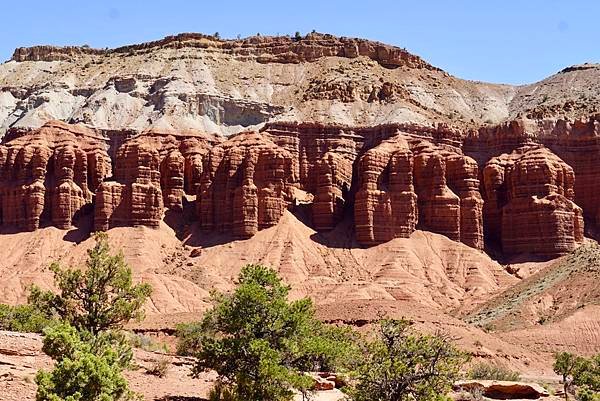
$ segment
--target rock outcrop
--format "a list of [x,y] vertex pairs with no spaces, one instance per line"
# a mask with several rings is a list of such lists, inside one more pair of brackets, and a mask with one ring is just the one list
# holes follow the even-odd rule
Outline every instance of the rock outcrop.
[[331,231],[345,218],[352,218],[358,244],[369,246],[411,235],[418,228],[438,233],[477,249],[484,249],[485,245],[497,246],[506,254],[533,254],[551,257],[569,252],[584,240],[584,217],[595,224],[599,214],[597,193],[578,183],[578,177],[594,189],[599,172],[593,161],[600,151],[593,144],[600,123],[593,117],[587,121],[542,123],[520,122],[463,134],[443,125],[432,127],[404,124],[357,128],[316,124],[277,123],[268,126],[261,132],[244,132],[226,139],[194,132],[103,132],[53,121],[34,131],[11,131],[0,148],[0,194],[2,225],[30,231],[47,224],[68,230],[80,214],[93,211],[95,228],[102,231],[117,226],[139,226],[158,227],[166,210],[180,214],[193,199],[199,226],[206,232],[225,232],[236,238],[251,238],[258,230],[276,225],[286,209],[309,204],[312,227],[319,231]]
[[356,234],[357,240],[364,245],[371,245],[388,241],[398,237],[409,237],[416,227],[417,219],[417,196],[414,191],[413,180],[413,155],[409,148],[408,142],[403,138],[394,138],[368,151],[360,159],[358,173],[360,182],[354,205]]
[[[163,201],[166,208],[179,211],[183,209],[182,201],[185,194],[184,184],[185,180],[185,172],[186,160],[182,155],[179,150],[173,150],[163,159],[160,166],[161,186],[163,193]],[[192,180],[191,186],[194,186],[193,181],[198,175],[194,168],[194,161],[187,162],[188,167],[188,179]]]
[[140,226],[157,227],[162,219],[164,208],[179,212],[183,211],[183,199],[186,194],[194,195],[200,183],[203,159],[211,145],[217,141],[212,138],[193,134],[178,136],[168,133],[148,132],[124,142],[116,152],[114,172],[112,179],[106,180],[98,187],[96,198],[95,219],[95,227],[99,230],[106,230],[111,227],[120,226]]
[[525,149],[502,155],[489,161],[484,170],[484,180],[488,228],[492,236],[501,240],[503,251],[509,254],[530,253],[553,256],[570,251],[579,243],[583,242],[583,213],[581,208],[574,203],[574,174],[572,168],[546,148]]
[[1,175],[0,190],[2,217],[2,224],[24,230],[32,231],[44,224],[51,224],[62,229],[72,228],[73,220],[86,204],[90,204],[97,185],[110,171],[110,160],[104,150],[105,144],[104,139],[91,130],[56,122],[51,122],[42,128],[27,135],[7,141],[0,149],[0,167]]
[[353,166],[352,161],[337,153],[333,152],[327,152],[322,158],[317,161],[315,170],[316,178],[316,184],[315,193],[312,210],[314,227],[318,230],[331,230],[342,218],[346,201],[352,180],[352,172]]
[[136,141],[124,144],[118,151],[115,166],[114,180],[107,180],[100,185],[97,192],[94,223],[97,230],[105,230],[117,226],[141,226],[157,227],[162,217],[163,211],[163,197],[160,184],[160,156],[157,150],[151,146],[140,141]]
[[197,212],[201,227],[207,231],[228,232],[238,238],[249,238],[260,229],[272,226],[278,222],[288,205],[292,201],[290,184],[298,179],[294,176],[292,155],[263,136],[257,133],[242,133],[224,143],[212,148],[204,165],[197,195]]
[[256,36],[234,40],[223,40],[210,35],[195,33],[185,33],[167,37],[156,41],[110,49],[96,49],[87,47],[69,46],[64,47],[52,46],[40,46],[16,48],[11,59],[19,62],[30,61],[59,61],[70,60],[83,56],[103,56],[113,54],[134,54],[138,52],[145,52],[157,48],[188,48],[217,49],[226,54],[230,54],[241,58],[250,57],[262,63],[292,63],[311,62],[326,57],[338,57],[355,58],[360,56],[367,57],[386,67],[391,68],[403,66],[435,70],[440,70],[430,65],[419,57],[411,54],[404,49],[377,42],[355,38],[337,37],[328,34],[312,33],[300,38],[293,38],[285,36]]
[[472,392],[476,390],[480,391],[483,396],[488,398],[505,400],[508,399],[536,399],[549,396],[549,392],[540,385],[536,383],[532,383],[505,381],[483,380],[468,380],[464,381],[459,381],[454,384],[455,391],[463,391]]

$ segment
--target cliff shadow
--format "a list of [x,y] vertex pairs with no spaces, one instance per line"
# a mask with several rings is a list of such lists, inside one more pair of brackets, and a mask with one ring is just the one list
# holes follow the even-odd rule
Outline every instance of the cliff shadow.
[[164,214],[163,221],[166,224],[174,231],[176,236],[180,241],[185,242],[186,238],[190,236],[193,233],[195,224],[197,219],[195,208],[195,200],[183,197],[182,202],[182,210],[175,210],[167,209]]
[[67,231],[63,237],[63,240],[75,243],[79,243],[87,239],[94,230],[94,221],[93,204],[87,204],[75,213],[73,220],[73,228]]
[[315,242],[324,246],[331,248],[349,249],[356,248],[364,248],[356,240],[356,239],[352,215],[345,211],[344,217],[342,219],[332,230],[317,232],[311,235],[310,239]]
[[212,230],[203,230],[197,222],[191,225],[189,233],[182,240],[182,244],[194,247],[208,248],[233,242],[240,239],[235,237],[229,233],[224,233]]

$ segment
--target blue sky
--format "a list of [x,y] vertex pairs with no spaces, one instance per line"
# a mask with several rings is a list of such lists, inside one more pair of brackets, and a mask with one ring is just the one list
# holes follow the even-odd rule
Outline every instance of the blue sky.
[[485,1],[457,0],[371,1],[303,0],[287,1],[121,0],[72,1],[62,0],[17,0],[3,2],[0,29],[0,60],[9,59],[15,47],[39,44],[88,44],[94,47],[111,47],[157,39],[167,35],[182,32],[220,33],[222,37],[248,36],[259,32],[263,34],[293,34],[296,30],[305,33],[314,30],[340,35],[364,37],[403,47],[458,77],[477,80],[517,84],[537,81],[569,65],[586,62],[600,62],[600,2],[592,0],[525,0]]

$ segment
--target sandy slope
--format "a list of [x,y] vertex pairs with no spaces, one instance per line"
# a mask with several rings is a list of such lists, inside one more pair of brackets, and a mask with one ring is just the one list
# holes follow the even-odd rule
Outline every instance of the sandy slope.
[[[143,227],[131,228],[116,228],[109,231],[110,241],[116,249],[122,249],[137,278],[150,282],[155,289],[148,312],[163,314],[200,311],[206,306],[205,300],[211,287],[226,291],[231,288],[241,267],[249,263],[261,263],[277,269],[288,283],[292,284],[294,297],[311,295],[318,304],[347,300],[373,299],[410,301],[433,308],[444,309],[459,309],[464,305],[482,301],[517,280],[484,253],[436,234],[418,231],[407,239],[397,239],[375,247],[361,249],[343,227],[326,235],[318,234],[287,211],[278,226],[261,231],[251,239],[238,241],[192,230],[181,242],[173,229],[163,223],[158,230]],[[78,265],[85,259],[86,251],[93,243],[84,232],[59,230],[49,227],[30,233],[3,234],[0,252],[0,301],[15,303],[25,301],[27,286],[34,282],[49,286],[52,281],[47,267],[52,260],[67,265]],[[196,247],[201,256],[190,256]]]

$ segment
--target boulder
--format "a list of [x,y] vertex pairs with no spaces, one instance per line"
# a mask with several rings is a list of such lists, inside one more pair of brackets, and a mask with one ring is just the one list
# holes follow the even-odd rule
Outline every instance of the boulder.
[[471,392],[475,390],[480,391],[482,395],[488,398],[505,400],[508,399],[536,399],[549,396],[549,392],[537,383],[531,383],[504,381],[483,380],[468,380],[464,381],[459,381],[454,384],[454,390]]

